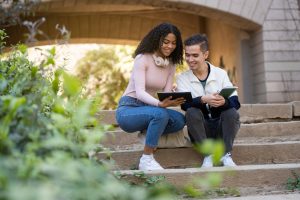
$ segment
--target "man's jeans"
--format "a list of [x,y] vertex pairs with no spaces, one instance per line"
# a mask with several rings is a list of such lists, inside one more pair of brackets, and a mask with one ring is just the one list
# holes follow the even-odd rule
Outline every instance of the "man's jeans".
[[146,145],[150,147],[155,148],[158,144],[159,139],[162,134],[166,134],[176,132],[184,128],[185,123],[185,119],[184,115],[177,111],[169,109],[153,106],[144,103],[135,98],[127,96],[123,96],[119,101],[119,105],[116,111],[116,119],[119,125],[124,131],[129,132],[133,132],[147,130],[146,137]]
[[205,119],[200,109],[191,107],[187,110],[186,115],[187,126],[189,135],[191,139],[192,143],[200,143],[207,138],[220,138],[224,141],[225,145],[225,153],[232,151],[233,143],[236,135],[240,127],[239,114],[235,108],[228,109],[222,112],[220,118],[212,119]]

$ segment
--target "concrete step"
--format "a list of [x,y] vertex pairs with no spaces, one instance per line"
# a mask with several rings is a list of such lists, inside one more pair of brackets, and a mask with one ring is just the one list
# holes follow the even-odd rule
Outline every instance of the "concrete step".
[[[204,169],[200,168],[173,169],[169,169],[153,171],[147,171],[143,173],[148,176],[164,176],[166,181],[179,188],[181,188],[191,183],[193,180],[202,178],[209,173],[222,174],[223,180],[220,187],[231,187],[235,188],[242,187],[263,187],[272,186],[276,185],[281,186],[285,185],[288,178],[292,177],[292,172],[300,173],[300,163],[290,163],[288,164],[276,164],[254,165],[246,165],[229,168],[225,167],[216,167]],[[141,180],[133,174],[135,174],[140,171],[137,170],[122,170],[117,172],[118,174],[122,174],[124,178],[133,182],[140,182]],[[193,185],[196,187],[198,185]]]
[[[242,124],[238,134],[237,135],[236,139],[239,139],[248,140],[246,139],[255,140],[256,137],[258,141],[284,141],[288,140],[292,141],[296,140],[300,140],[300,121],[290,121],[288,122],[272,122],[262,123]],[[138,132],[132,133],[127,133],[119,129],[108,132],[105,138],[102,142],[103,145],[109,148],[116,149],[127,149],[127,148],[139,146],[141,142],[137,135],[138,135]],[[188,135],[186,127],[184,129],[185,135]]]
[[[300,162],[300,141],[290,141],[292,142],[266,143],[253,143],[235,144],[232,152],[233,158],[237,165],[245,165],[268,164],[293,163]],[[158,149],[155,155],[156,160],[165,168],[178,168],[199,167],[202,162],[202,156],[198,153],[192,148],[174,148],[172,149]],[[139,149],[140,150],[128,150],[112,151],[108,154],[103,152],[97,154],[98,158],[104,160],[108,158],[114,160],[114,169],[118,169],[122,170],[129,169],[136,169],[139,159],[142,154],[143,150]]]
[[[259,200],[263,200],[267,199],[271,200],[275,199],[300,199],[295,197],[300,197],[300,191],[295,191],[289,190],[286,188],[286,184],[281,184],[283,185],[263,186],[247,187],[225,188],[220,188],[222,189],[217,188],[215,193],[210,193],[212,194],[210,197],[215,200],[225,200],[224,198],[226,198],[226,200],[255,200],[253,199]],[[193,199],[187,198],[181,198],[181,200],[191,200]],[[183,197],[187,197],[186,195]]]
[[[234,197],[226,198],[226,200],[299,200],[300,198],[300,193],[295,193],[293,194],[285,194],[267,195],[262,195],[250,196]],[[214,198],[214,200],[224,200],[224,198]]]
[[[299,102],[291,102],[293,103],[285,104],[242,104],[241,109],[240,107],[239,111],[241,118],[241,122],[244,123],[260,122],[274,120],[290,120],[295,116],[299,116],[300,104]],[[107,124],[117,124],[116,120],[115,119],[115,110],[101,110],[103,111],[99,111],[96,115],[101,122]],[[177,110],[183,113],[185,112],[178,107],[174,107],[170,109],[172,109]]]
[[[143,172],[148,176],[157,176],[161,175],[165,177],[166,181],[177,187],[183,187],[190,183],[196,178],[201,178],[210,173],[222,174],[223,181],[220,187],[227,188],[271,188],[275,186],[279,188],[284,188],[288,178],[292,177],[292,172],[300,173],[300,101],[287,104],[243,104],[239,112],[241,116],[242,125],[234,144],[233,157],[238,166],[233,168],[219,167],[215,167],[208,169],[203,169],[199,168],[203,158],[190,147],[184,148],[160,149],[156,152],[155,157],[160,164],[167,169],[158,171]],[[123,174],[123,178],[136,182],[142,181],[135,174],[139,170],[128,170],[137,168],[137,164],[142,153],[143,146],[137,136],[137,133],[125,133],[121,130],[117,130],[108,132],[104,145],[116,150],[108,153],[97,153],[99,159],[113,159],[114,169],[119,174]],[[115,119],[115,111],[100,111],[97,115],[102,123],[117,125]],[[300,195],[285,195],[281,196],[270,196],[270,198],[278,199],[285,198],[298,199]],[[249,197],[251,199],[261,199],[258,197]],[[181,111],[178,107],[173,109]],[[247,199],[248,197],[242,197],[242,199]]]
[[233,142],[236,144],[254,143],[277,143],[281,142],[296,141],[300,141],[300,134],[298,135],[287,136],[283,136],[277,137],[278,136],[270,137],[237,137],[237,139]]

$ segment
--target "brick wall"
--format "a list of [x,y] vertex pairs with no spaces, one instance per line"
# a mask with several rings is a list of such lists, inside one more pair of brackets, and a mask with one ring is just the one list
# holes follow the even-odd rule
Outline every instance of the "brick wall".
[[262,29],[254,34],[253,52],[254,56],[254,67],[255,71],[254,76],[255,78],[256,102],[266,102],[270,103],[277,102],[288,102],[300,99],[300,31],[298,1],[296,0],[289,0],[285,1],[279,0],[273,0],[263,22]]

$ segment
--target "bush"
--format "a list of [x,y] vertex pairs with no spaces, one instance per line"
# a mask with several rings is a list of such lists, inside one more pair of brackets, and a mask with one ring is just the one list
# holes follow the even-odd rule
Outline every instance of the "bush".
[[[76,75],[80,80],[84,82],[85,94],[89,97],[97,92],[101,94],[101,101],[99,106],[103,109],[116,109],[119,100],[126,88],[129,80],[125,75],[129,72],[124,71],[125,66],[131,66],[128,68],[132,69],[133,65],[133,61],[130,55],[134,52],[134,48],[129,46],[119,46],[105,45],[98,49],[87,52],[85,56],[77,63],[76,70]],[[130,72],[132,70],[126,69]]]
[[[88,100],[81,97],[81,83],[74,77],[55,66],[53,58],[56,49],[49,49],[48,58],[39,64],[34,64],[27,59],[27,48],[23,45],[19,45],[10,53],[5,56],[1,55],[0,60],[0,179],[0,199],[21,199],[25,200],[44,199],[119,199],[170,199],[172,196],[169,191],[154,192],[140,187],[133,186],[119,180],[109,172],[108,165],[101,163],[94,158],[88,156],[88,152],[97,148],[105,128],[98,123],[94,115],[97,110],[97,101],[93,99]],[[0,38],[6,38],[5,34],[1,30]]]

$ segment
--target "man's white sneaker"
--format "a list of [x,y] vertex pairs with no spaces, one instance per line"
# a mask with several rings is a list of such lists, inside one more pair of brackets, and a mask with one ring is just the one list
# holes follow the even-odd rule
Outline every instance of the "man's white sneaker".
[[237,166],[232,159],[231,154],[232,153],[227,152],[229,153],[226,153],[221,159],[222,164],[223,162],[223,166],[227,166],[232,167]]
[[213,167],[212,155],[208,155],[210,156],[206,156],[203,160],[203,163],[201,167],[204,168]]
[[139,166],[139,170],[149,171],[158,170],[162,170],[165,168],[162,168],[158,162],[154,159],[153,155],[146,155],[144,153],[140,159]]

